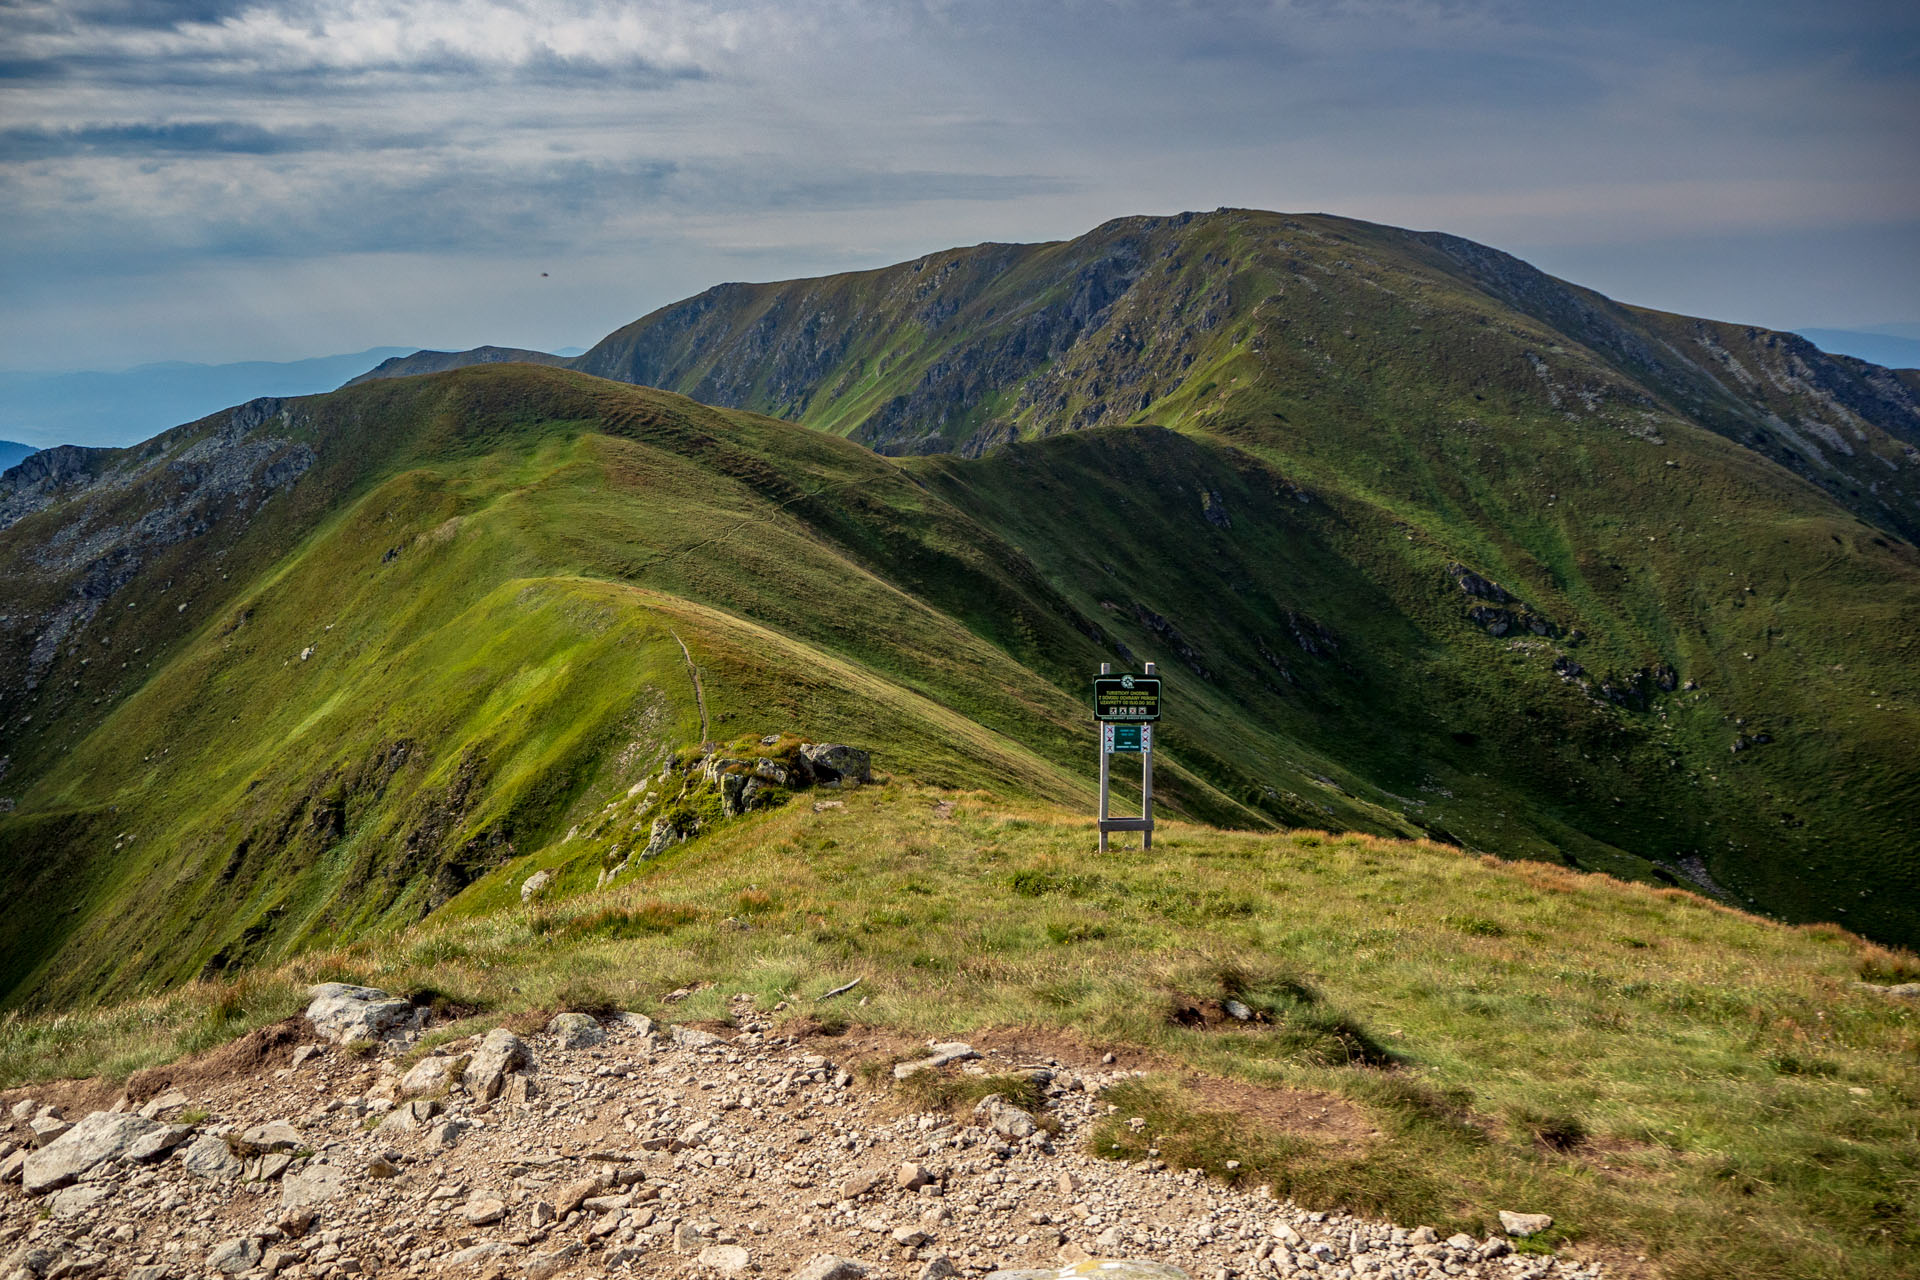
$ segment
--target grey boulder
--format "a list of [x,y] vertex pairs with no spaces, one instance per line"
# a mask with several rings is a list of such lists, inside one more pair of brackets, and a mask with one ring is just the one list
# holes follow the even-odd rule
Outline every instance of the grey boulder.
[[194,1176],[211,1180],[237,1177],[242,1171],[243,1164],[223,1137],[207,1134],[195,1140],[182,1157],[182,1165]]
[[411,1002],[376,989],[341,983],[322,983],[308,989],[312,1000],[305,1015],[323,1038],[339,1043],[361,1040],[379,1040],[414,1023],[415,1011]]
[[605,1033],[595,1019],[589,1015],[576,1012],[564,1012],[556,1015],[549,1023],[547,1030],[557,1038],[563,1048],[571,1050],[597,1046],[605,1041]]
[[463,1073],[463,1082],[476,1101],[489,1102],[499,1096],[505,1084],[508,1074],[528,1064],[531,1059],[525,1045],[516,1035],[501,1027],[488,1032]]
[[286,1176],[281,1183],[281,1203],[283,1211],[297,1211],[310,1209],[334,1198],[348,1188],[348,1176],[342,1168],[328,1164],[309,1164],[299,1172]]
[[76,1123],[64,1133],[25,1157],[22,1168],[23,1188],[28,1195],[38,1195],[72,1183],[82,1174],[104,1161],[121,1155],[135,1141],[165,1126],[137,1115],[125,1113],[94,1112]]
[[841,744],[809,744],[800,749],[799,755],[805,769],[818,782],[850,781],[860,783],[871,782],[871,757],[867,751]]

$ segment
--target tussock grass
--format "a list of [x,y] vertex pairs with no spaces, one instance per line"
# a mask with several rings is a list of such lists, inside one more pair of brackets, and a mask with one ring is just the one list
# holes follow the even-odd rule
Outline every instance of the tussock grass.
[[[850,791],[838,811],[792,805],[722,826],[604,891],[470,913],[463,899],[413,930],[306,957],[259,975],[246,991],[205,984],[165,1000],[0,1024],[0,1065],[8,1082],[76,1071],[121,1071],[209,1041],[214,1009],[231,1034],[297,1004],[296,986],[325,975],[493,1006],[456,1027],[470,1031],[567,1007],[628,1007],[680,1022],[724,1017],[731,994],[791,1003],[795,1019],[861,1020],[913,1037],[954,1038],[982,1029],[1029,1026],[1152,1051],[1190,1071],[1344,1096],[1371,1117],[1379,1139],[1335,1150],[1215,1115],[1164,1077],[1128,1087],[1119,1120],[1141,1115],[1163,1159],[1273,1183],[1306,1204],[1348,1207],[1470,1232],[1492,1228],[1499,1207],[1552,1212],[1565,1237],[1646,1251],[1673,1277],[1894,1275],[1920,1244],[1914,1203],[1920,1160],[1920,1019],[1912,1005],[1857,988],[1857,974],[1883,951],[1835,929],[1774,925],[1680,893],[1542,866],[1471,857],[1438,845],[1316,833],[1270,836],[1168,824],[1150,857],[1133,848],[1096,856],[1085,818],[1026,802],[892,784]],[[971,1105],[982,1089],[1013,1087],[955,1073],[921,1081],[931,1106]],[[1234,998],[1257,1017],[1183,1023],[1178,1011]],[[476,900],[519,882],[530,857],[473,886]],[[857,976],[865,1007],[812,999]],[[1102,1131],[1108,1154],[1139,1156],[1134,1134]],[[1464,917],[1493,922],[1499,932],[1458,928]],[[1100,929],[1060,934],[1067,917]]]

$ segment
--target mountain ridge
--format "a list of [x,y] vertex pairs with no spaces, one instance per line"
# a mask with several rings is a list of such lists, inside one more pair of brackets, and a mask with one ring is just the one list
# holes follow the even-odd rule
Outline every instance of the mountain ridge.
[[[1512,255],[1442,232],[1412,232],[1330,216],[1225,211],[1116,219],[1073,241],[953,249],[870,271],[768,284],[722,284],[616,330],[564,366],[616,380],[673,389],[706,403],[770,413],[857,438],[884,453],[979,452],[1005,440],[1180,411],[1185,373],[1210,354],[1175,334],[1184,316],[1203,337],[1278,295],[1233,291],[1236,280],[1281,258],[1336,279],[1342,245],[1377,251],[1403,280],[1407,252],[1597,354],[1599,367],[1580,370],[1582,387],[1554,389],[1542,354],[1512,343],[1515,367],[1524,355],[1542,384],[1531,389],[1550,411],[1586,400],[1686,416],[1771,458],[1869,520],[1911,541],[1920,533],[1920,490],[1885,494],[1886,464],[1920,465],[1920,370],[1903,373],[1823,351],[1794,334],[1633,308],[1547,275]],[[1171,297],[1133,297],[1151,256],[1161,265],[1183,256],[1200,258]],[[1154,344],[1106,324],[1110,309],[1124,303],[1143,313],[1157,335]],[[1015,290],[1039,285],[1039,300],[1006,315],[1007,279]],[[1236,224],[1252,224],[1253,245],[1227,243]],[[906,380],[884,365],[903,362],[921,375]],[[1467,322],[1485,328],[1488,316],[1460,307]],[[961,318],[974,323],[966,338],[952,339]],[[433,367],[452,367],[463,353],[450,353]]]
[[[797,422],[559,368],[499,362],[238,407],[119,451],[56,450],[0,478],[0,563],[20,589],[0,627],[0,715],[7,765],[0,843],[20,910],[0,933],[0,983],[11,1002],[81,1001],[279,960],[332,936],[403,929],[527,858],[555,859],[583,886],[645,834],[648,772],[687,742],[748,731],[861,740],[904,777],[1082,805],[1091,785],[1082,680],[1101,661],[1157,660],[1176,694],[1157,776],[1169,811],[1232,828],[1329,826],[1556,862],[1650,883],[1696,884],[1789,920],[1835,920],[1887,941],[1920,937],[1909,815],[1920,797],[1914,694],[1920,555],[1840,502],[1826,486],[1776,459],[1849,459],[1892,476],[1875,509],[1898,516],[1908,468],[1896,440],[1826,390],[1853,455],[1783,417],[1754,444],[1690,350],[1721,349],[1765,397],[1825,405],[1802,350],[1617,313],[1520,272],[1502,287],[1633,361],[1679,368],[1662,400],[1569,336],[1438,266],[1448,252],[1405,233],[1224,216],[1130,221],[1084,243],[962,250],[827,283],[720,289],[671,334],[656,319],[639,336],[718,388],[757,351],[766,373],[736,393],[785,400]],[[977,442],[976,452],[882,457],[853,439],[908,403],[933,415],[897,440]],[[693,340],[718,314],[740,349]]]

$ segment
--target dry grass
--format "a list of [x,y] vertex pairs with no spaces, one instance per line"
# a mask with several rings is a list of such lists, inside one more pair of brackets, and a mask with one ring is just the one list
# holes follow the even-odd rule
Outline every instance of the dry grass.
[[[1438,845],[1315,833],[1269,836],[1166,825],[1150,858],[1131,848],[1095,856],[1085,818],[1040,806],[891,785],[851,792],[837,811],[796,804],[725,826],[603,892],[442,918],[384,939],[300,959],[245,987],[211,987],[64,1019],[11,1019],[0,1032],[0,1067],[10,1081],[72,1070],[121,1071],[289,1009],[298,983],[338,976],[488,1010],[469,1030],[519,1011],[614,1004],[684,1021],[724,1018],[729,995],[790,1002],[796,1016],[858,1019],[904,1035],[949,1038],[992,1027],[1056,1028],[1253,1084],[1330,1091],[1362,1108],[1387,1138],[1374,1149],[1312,1154],[1296,1136],[1224,1122],[1191,1100],[1143,1086],[1128,1115],[1153,1112],[1154,1146],[1196,1166],[1224,1171],[1228,1158],[1303,1200],[1483,1231],[1502,1207],[1552,1212],[1565,1238],[1615,1243],[1654,1255],[1671,1276],[1891,1274],[1919,1243],[1913,1206],[1920,1161],[1920,1023],[1912,1006],[1856,987],[1859,972],[1896,972],[1907,959],[1833,929],[1779,927],[1682,894],[1546,867],[1477,858]],[[922,1081],[930,1106],[970,1106],[984,1085],[963,1075]],[[1254,1022],[1205,1016],[1229,998],[1251,1006]],[[816,998],[858,976],[858,992],[816,1008]]]

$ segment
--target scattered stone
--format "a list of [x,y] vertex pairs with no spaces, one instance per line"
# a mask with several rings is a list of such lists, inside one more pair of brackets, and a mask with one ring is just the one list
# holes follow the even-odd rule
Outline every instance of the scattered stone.
[[562,1219],[577,1209],[588,1199],[601,1194],[611,1187],[613,1181],[607,1174],[598,1174],[570,1183],[561,1189],[554,1200],[554,1210]]
[[[281,1184],[281,1204],[283,1212],[283,1223],[296,1214],[307,1211],[336,1198],[349,1188],[349,1179],[345,1170],[335,1165],[310,1163],[304,1168],[283,1178]],[[313,1221],[310,1215],[306,1222]]]
[[[560,1272],[584,1252],[583,1246],[574,1241],[552,1251],[533,1254],[525,1264],[524,1271],[527,1280],[544,1280]],[[608,1264],[613,1265],[610,1258]]]
[[1517,1238],[1522,1238],[1540,1233],[1550,1228],[1553,1223],[1552,1217],[1546,1214],[1518,1213],[1500,1209],[1498,1215],[1503,1228],[1508,1234]]
[[90,1216],[113,1194],[108,1188],[98,1183],[88,1183],[66,1187],[51,1194],[47,1203],[53,1216],[60,1219],[71,1219]]
[[1002,1094],[994,1093],[983,1097],[973,1110],[975,1119],[1000,1136],[1015,1140],[1023,1140],[1037,1131],[1032,1115],[1011,1103]]
[[954,1062],[975,1059],[980,1055],[969,1045],[958,1042],[932,1044],[932,1054],[926,1058],[894,1065],[893,1074],[895,1079],[903,1080],[923,1071],[937,1069]]
[[564,1012],[557,1015],[548,1023],[547,1031],[557,1037],[563,1049],[576,1050],[597,1046],[604,1042],[606,1035],[596,1020],[589,1015],[576,1012]]
[[377,1127],[376,1132],[387,1134],[411,1133],[427,1127],[443,1108],[438,1101],[425,1099],[413,1099],[396,1107],[385,1116]]
[[323,1039],[342,1044],[360,1040],[377,1041],[414,1024],[417,1015],[411,1002],[376,989],[341,983],[322,983],[308,989],[312,1000],[305,1015]]
[[214,1270],[225,1274],[236,1275],[250,1270],[261,1260],[262,1251],[258,1241],[250,1237],[240,1237],[221,1243],[209,1252],[206,1258],[206,1265]]
[[520,896],[523,903],[530,901],[545,891],[553,881],[553,875],[545,869],[537,871],[522,882]]
[[499,1222],[505,1215],[505,1204],[497,1198],[476,1195],[467,1202],[463,1210],[466,1221],[475,1226],[483,1226]]
[[189,1102],[188,1096],[177,1090],[172,1090],[148,1100],[139,1110],[138,1115],[148,1119],[156,1119],[186,1107]]
[[1254,1015],[1250,1007],[1236,999],[1228,999],[1222,1003],[1223,1010],[1231,1017],[1240,1021],[1250,1021]]
[[[1479,1242],[1297,1207],[1271,1191],[1225,1187],[1157,1159],[1099,1160],[1084,1145],[1095,1124],[1125,1122],[1099,1095],[1126,1071],[1005,1049],[984,1049],[970,1075],[1019,1074],[1045,1089],[1049,1111],[1033,1117],[1004,1097],[983,1099],[972,1127],[955,1127],[942,1111],[900,1113],[817,1049],[828,1043],[793,1033],[744,995],[728,1002],[729,1039],[691,1028],[663,1038],[644,1020],[608,1019],[603,1046],[564,1047],[564,1022],[539,1042],[543,1104],[522,1109],[500,1103],[531,1082],[532,1057],[493,1037],[505,1083],[491,1107],[457,1088],[472,1062],[447,1049],[434,1054],[437,1098],[412,1096],[399,1063],[330,1053],[298,1075],[266,1067],[250,1078],[196,1079],[194,1103],[219,1117],[204,1133],[117,1105],[146,1130],[122,1151],[36,1199],[0,1189],[0,1280],[90,1280],[144,1274],[153,1280],[361,1280],[362,1276],[520,1280],[645,1273],[680,1280],[785,1279],[813,1250],[841,1248],[808,1264],[835,1280],[982,1280],[993,1266],[1034,1266],[1033,1280],[1340,1280],[1543,1280],[1548,1273],[1603,1280],[1599,1267],[1511,1257],[1502,1237]],[[49,1109],[29,1102],[13,1124],[0,1123],[0,1181],[34,1157],[23,1126]],[[24,1272],[4,1255],[28,1246],[53,1249],[44,1268]]]
[[258,1153],[288,1152],[302,1149],[307,1145],[302,1135],[290,1125],[283,1121],[273,1121],[245,1129],[240,1140],[243,1146]]
[[467,1059],[435,1054],[422,1058],[402,1077],[399,1086],[400,1097],[409,1099],[445,1093],[459,1076],[466,1064]]
[[792,1273],[790,1280],[861,1280],[866,1274],[867,1268],[856,1261],[830,1254],[817,1254]]
[[441,1270],[447,1274],[475,1275],[484,1274],[482,1264],[512,1259],[519,1250],[506,1242],[488,1241],[461,1249],[449,1255],[443,1260]]
[[34,1145],[40,1147],[49,1146],[69,1131],[73,1127],[57,1114],[42,1113],[33,1117],[28,1126]]
[[463,1082],[476,1101],[489,1102],[499,1096],[509,1074],[530,1063],[530,1056],[523,1042],[509,1030],[497,1028],[488,1032],[463,1073]]
[[166,1158],[191,1138],[194,1132],[191,1126],[181,1125],[165,1125],[134,1140],[122,1154],[122,1159],[135,1164],[144,1164],[157,1162]]
[[725,1276],[736,1276],[747,1270],[750,1259],[748,1251],[741,1246],[720,1244],[706,1247],[700,1250],[696,1261],[702,1266]]

